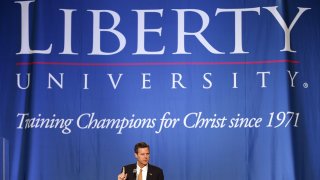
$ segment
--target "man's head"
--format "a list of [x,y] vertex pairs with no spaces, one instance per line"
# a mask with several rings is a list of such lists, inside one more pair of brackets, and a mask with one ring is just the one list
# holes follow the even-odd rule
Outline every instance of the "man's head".
[[141,143],[137,143],[134,148],[135,154],[136,160],[137,158],[137,162],[139,166],[140,168],[141,166],[141,168],[147,165],[150,159],[150,149],[149,145],[144,142],[139,142]]

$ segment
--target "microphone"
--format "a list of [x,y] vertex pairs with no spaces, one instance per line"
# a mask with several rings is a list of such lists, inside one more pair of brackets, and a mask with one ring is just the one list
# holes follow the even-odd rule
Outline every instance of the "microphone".
[[133,174],[135,178],[136,176],[137,170],[135,169],[133,169]]

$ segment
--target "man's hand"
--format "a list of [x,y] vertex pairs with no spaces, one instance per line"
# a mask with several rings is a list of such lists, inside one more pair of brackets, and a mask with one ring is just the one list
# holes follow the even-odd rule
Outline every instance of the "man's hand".
[[127,178],[127,174],[125,173],[125,169],[123,166],[122,171],[123,172],[118,175],[118,180],[125,180]]

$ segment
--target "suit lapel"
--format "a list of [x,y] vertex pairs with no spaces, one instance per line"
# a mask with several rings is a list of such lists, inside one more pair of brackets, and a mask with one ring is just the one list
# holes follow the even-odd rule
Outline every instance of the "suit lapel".
[[128,179],[136,180],[135,179],[135,174],[133,173],[133,169],[137,168],[136,167],[136,164],[133,164],[126,167],[128,168],[126,173],[128,174]]
[[152,167],[150,165],[149,163],[147,175],[147,179],[145,180],[152,180],[153,178],[153,174]]

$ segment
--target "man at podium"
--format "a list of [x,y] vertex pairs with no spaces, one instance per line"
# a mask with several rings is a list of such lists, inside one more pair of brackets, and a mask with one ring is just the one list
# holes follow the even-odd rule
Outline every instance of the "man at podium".
[[156,166],[149,164],[150,156],[150,149],[149,145],[144,142],[140,142],[135,145],[134,150],[134,154],[137,161],[136,163],[123,166],[122,171],[118,176],[118,180],[164,180],[164,177],[162,169]]

